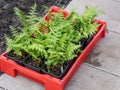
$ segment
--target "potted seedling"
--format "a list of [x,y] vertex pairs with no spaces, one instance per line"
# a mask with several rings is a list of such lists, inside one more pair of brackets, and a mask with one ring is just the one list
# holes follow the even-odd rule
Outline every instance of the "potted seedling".
[[[69,15],[66,17],[62,10],[57,11],[57,14],[55,10],[55,12],[49,12],[47,16],[49,17],[46,17],[50,19],[49,20],[48,26],[47,24],[49,35],[50,33],[52,34],[51,38],[49,38],[51,42],[49,43],[53,45],[49,47],[48,52],[50,48],[51,51],[48,53],[52,55],[52,56],[49,61],[49,56],[46,60],[46,65],[43,66],[49,67],[43,70],[42,68],[42,72],[44,72],[48,74],[52,75],[59,78],[62,78],[65,74],[63,73],[66,69],[60,67],[64,67],[64,66],[67,61],[68,64],[71,60],[73,65],[74,60],[77,56],[77,55],[81,53],[81,52],[88,44],[92,38],[96,31],[99,24],[95,22],[93,22],[94,18],[99,14],[103,12],[99,11],[98,10],[97,12],[96,7],[92,8],[90,8],[86,6],[86,11],[83,15],[79,15],[77,14],[73,11],[71,11]],[[85,39],[84,41],[85,43],[83,44],[79,43],[81,42],[83,43],[83,39]],[[58,47],[58,51],[56,53],[55,51]],[[56,74],[56,72],[59,72],[60,74]],[[61,50],[62,52],[59,55],[59,53]],[[62,73],[64,74],[62,76],[61,72]],[[55,55],[57,56],[54,56]],[[48,73],[49,72],[51,73]],[[60,76],[62,77],[59,77]]]
[[[40,31],[39,26],[35,25],[37,22],[41,22],[42,20],[42,18],[38,16],[37,17],[37,13],[35,13],[36,9],[36,4],[34,4],[34,5],[31,9],[29,13],[29,15],[25,15],[24,12],[23,12],[19,9],[16,7],[14,9],[15,12],[18,16],[21,22],[21,28],[19,28],[19,32],[18,33],[18,28],[14,28],[13,26],[10,26],[10,29],[13,35],[12,39],[7,36],[5,36],[5,37],[7,41],[7,46],[8,46],[7,50],[8,54],[7,52],[7,57],[11,59],[12,60],[14,60],[20,64],[24,65],[24,63],[29,57],[30,59],[30,55],[35,59],[37,59],[33,61],[35,61],[32,65],[37,62],[37,63],[41,60],[37,58],[37,54],[39,53],[35,52],[37,51],[33,49],[30,47],[30,43],[31,44],[33,40],[36,40],[34,36],[38,30],[39,31]],[[34,46],[32,47],[36,47],[36,48],[38,47]],[[28,62],[27,62],[27,63],[31,64]],[[28,52],[30,53],[27,53]]]
[[[22,26],[20,29],[22,31],[18,32],[17,32],[16,28],[15,28],[11,26],[11,30],[13,35],[12,39],[6,36],[7,44],[8,48],[7,49],[8,52],[7,57],[11,59],[16,61],[24,66],[43,74],[48,74],[61,79],[68,71],[72,65],[75,61],[77,57],[88,44],[92,38],[96,31],[99,24],[95,22],[94,23],[94,19],[99,13],[100,12],[96,10],[96,7],[92,8],[86,7],[86,8],[85,12],[81,15],[77,14],[73,11],[72,11],[68,14],[69,13],[64,14],[63,10],[59,9],[57,10],[59,11],[49,11],[45,17],[43,18],[37,15],[36,10],[36,4],[34,4],[29,13],[29,15],[25,15],[20,9],[16,8],[15,9],[15,13],[19,16]],[[18,58],[18,60],[13,59],[14,56]],[[47,21],[46,19],[47,16]]]
[[[28,15],[25,15],[22,11],[15,7],[15,11],[18,16],[19,16],[21,23],[21,28],[15,28],[11,26],[10,27],[13,35],[11,38],[7,36],[5,36],[6,38],[8,47],[6,52],[0,55],[0,71],[4,72],[9,75],[14,77],[18,74],[23,75],[23,76],[42,84],[45,85],[45,90],[63,90],[63,89],[67,83],[74,74],[83,61],[88,55],[95,45],[101,38],[105,37],[106,31],[106,23],[103,21],[94,19],[99,13],[101,11],[96,10],[96,7],[92,8],[86,7],[86,11],[83,14],[79,15],[72,11],[70,13],[55,6],[52,6],[47,14],[42,18],[36,13],[36,5],[34,5],[31,9]],[[16,63],[14,59],[11,58],[12,57],[14,58],[14,56],[18,58],[18,61],[20,61],[23,63],[20,65]],[[25,59],[22,59],[22,60],[17,57],[21,57]]]

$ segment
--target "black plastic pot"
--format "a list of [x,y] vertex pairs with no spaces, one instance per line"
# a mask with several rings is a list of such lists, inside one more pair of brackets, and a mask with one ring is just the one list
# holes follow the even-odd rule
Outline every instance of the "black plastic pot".
[[44,67],[41,68],[42,75],[43,74],[47,74],[55,77],[61,79],[65,76],[73,64],[75,60],[76,59],[71,60],[67,62],[64,63],[68,65],[66,67],[61,74],[59,76],[52,73],[50,73],[44,69],[43,70]]
[[89,35],[89,37],[88,38],[84,38],[79,41],[80,46],[81,45],[80,49],[82,50],[86,49],[85,48],[89,43],[92,39],[93,37],[93,35]]
[[32,60],[30,56],[23,62],[23,63],[25,67],[26,67],[35,71],[40,72],[40,68],[34,66],[30,64],[29,65],[30,60]]
[[29,64],[24,63],[24,66],[35,71],[40,72],[40,68],[35,67]]
[[83,50],[84,50],[84,49],[86,46],[86,39],[83,39],[79,41],[79,45],[81,45],[80,49]]
[[6,56],[6,57],[10,59],[23,66],[24,66],[23,61],[25,61],[28,57],[27,55],[25,58],[18,60],[17,58],[10,56],[10,53],[14,52],[12,51],[11,51],[7,53]]
[[87,46],[92,39],[93,37],[93,35],[89,35],[89,36],[86,40],[85,46]]

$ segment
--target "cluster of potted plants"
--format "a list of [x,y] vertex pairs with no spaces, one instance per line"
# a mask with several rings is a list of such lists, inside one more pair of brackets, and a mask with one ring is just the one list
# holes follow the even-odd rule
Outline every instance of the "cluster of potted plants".
[[25,15],[24,12],[17,8],[14,9],[16,14],[17,14],[21,22],[21,26],[20,28],[16,28],[12,26],[10,26],[11,31],[13,36],[11,37],[5,36],[5,37],[7,41],[7,47],[8,45],[7,52],[8,52],[6,56],[12,60],[23,66],[27,67],[38,72],[42,74],[48,74],[61,79],[67,72],[75,61],[77,56],[83,51],[94,35],[99,25],[98,23],[94,22],[94,18],[99,14],[102,12],[98,10],[97,11],[96,7],[90,7],[90,8],[86,6],[85,12],[81,15],[77,14],[73,9],[66,17],[63,13],[63,10],[60,9],[60,10],[56,12],[51,12],[50,10],[47,14],[47,20],[43,18],[36,13],[36,4],[34,4],[31,8],[29,15]]

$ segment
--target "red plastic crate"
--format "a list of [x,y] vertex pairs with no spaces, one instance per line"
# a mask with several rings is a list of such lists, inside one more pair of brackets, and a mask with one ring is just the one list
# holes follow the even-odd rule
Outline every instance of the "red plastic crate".
[[[45,20],[49,22],[50,19],[49,18],[48,13],[52,12],[53,13],[59,13],[59,11],[61,11],[66,19],[66,17],[67,17],[69,13],[67,11],[63,10],[62,11],[59,7],[53,6],[52,6],[49,11],[44,17]],[[52,13],[52,15],[53,15],[53,14]]]
[[[106,23],[102,21],[98,20],[96,20],[94,21],[100,24],[100,27],[99,25],[98,30],[96,34],[95,34],[93,38],[87,46],[83,51],[78,57],[68,72],[62,79],[58,79],[49,75],[45,74],[41,74],[39,73],[22,66],[18,65],[17,63],[12,60],[8,59],[6,56],[6,52],[1,55],[0,56],[0,71],[5,73],[9,75],[14,77],[18,74],[19,74],[32,80],[36,82],[44,85],[45,86],[45,90],[64,90],[64,88],[67,83],[71,78],[76,71],[79,67],[83,61],[84,59],[85,61],[85,59],[96,44],[101,38],[105,37],[106,33]],[[59,8],[54,6],[52,7],[51,7],[50,11],[53,12],[58,12]],[[63,13],[65,17],[68,15],[68,12],[63,10]],[[44,17],[47,21],[49,19],[46,14],[46,16]]]

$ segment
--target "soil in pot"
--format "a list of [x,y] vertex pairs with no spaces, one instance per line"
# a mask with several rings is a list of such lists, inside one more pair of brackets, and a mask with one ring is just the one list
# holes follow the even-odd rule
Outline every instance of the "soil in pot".
[[74,63],[75,59],[68,61],[63,64],[64,65],[52,66],[50,67],[50,71],[48,71],[47,67],[44,62],[41,64],[42,68],[41,66],[41,71],[43,74],[47,74],[55,77],[61,79],[64,77],[69,70],[73,63]]
[[34,59],[34,61],[30,56],[23,62],[24,64],[24,66],[35,71],[40,72],[40,71],[41,66],[40,68],[41,60],[37,59],[39,60],[35,59],[37,60]]
[[34,60],[29,56],[23,63],[25,67],[26,67],[33,70],[38,72],[42,74],[47,74],[55,77],[60,79],[63,78],[68,71],[72,65],[74,63],[75,59],[65,62],[63,65],[59,65],[55,67],[56,66],[51,66],[50,68],[50,72],[48,71],[47,66],[45,63],[45,59],[39,60]]
[[16,62],[21,65],[23,65],[23,61],[26,59],[27,59],[28,54],[26,52],[22,51],[22,55],[21,56],[16,54],[15,54],[13,50],[9,51],[11,52],[8,52],[6,56],[10,59],[15,61]]

